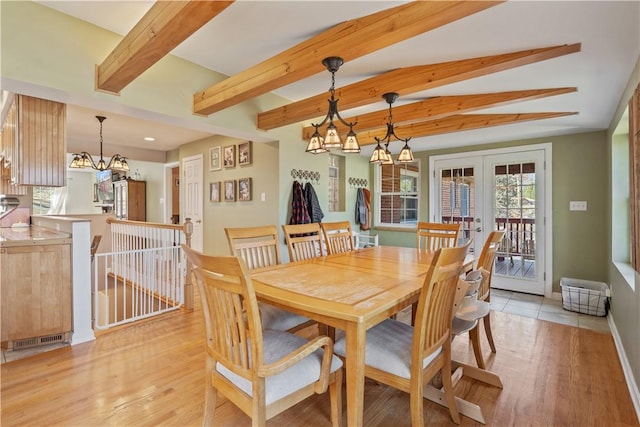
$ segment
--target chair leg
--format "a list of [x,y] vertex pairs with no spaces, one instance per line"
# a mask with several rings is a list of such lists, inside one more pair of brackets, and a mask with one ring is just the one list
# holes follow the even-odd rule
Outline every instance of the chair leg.
[[485,333],[489,343],[492,352],[496,354],[496,349],[494,341],[492,334],[490,319],[490,314],[484,317],[484,321],[483,319],[484,325]]
[[[424,400],[422,388],[416,385],[412,384],[410,394],[410,403],[411,423],[412,427],[420,427],[424,426],[424,417],[423,413],[424,409]],[[418,381],[414,381],[412,382],[418,383]],[[422,384],[421,380],[419,383]]]
[[442,380],[445,396],[451,417],[454,423],[460,424],[460,418],[458,410],[456,405],[451,374],[451,359],[445,359],[443,365],[442,369],[440,372]]
[[333,427],[342,427],[342,391],[343,373],[343,369],[340,369],[334,373],[334,381],[330,383],[329,388],[330,399],[331,421]]
[[216,363],[209,357],[207,357],[205,375],[205,396],[204,413],[203,426],[214,426],[214,417],[216,406],[217,393],[216,389],[212,386],[212,378],[211,376]]
[[481,349],[479,335],[479,322],[474,328],[469,331],[469,336],[471,340],[477,364],[480,369],[485,369],[485,365]]

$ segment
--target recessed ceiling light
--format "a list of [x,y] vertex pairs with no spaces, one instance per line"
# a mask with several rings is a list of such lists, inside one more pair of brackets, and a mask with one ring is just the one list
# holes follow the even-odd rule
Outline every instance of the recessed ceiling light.
[[149,142],[155,141],[155,138],[153,137],[144,137],[145,142],[146,141],[151,141]]

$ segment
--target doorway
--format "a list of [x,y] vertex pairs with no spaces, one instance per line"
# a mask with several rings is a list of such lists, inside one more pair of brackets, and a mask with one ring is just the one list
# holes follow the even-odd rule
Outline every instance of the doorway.
[[504,230],[505,234],[496,258],[492,287],[501,289],[551,296],[551,284],[547,277],[551,278],[551,209],[550,170],[551,144],[537,145],[430,157],[430,168],[432,172],[429,219],[433,222],[461,223],[461,244],[472,239],[471,251],[478,256],[489,233],[494,230]]

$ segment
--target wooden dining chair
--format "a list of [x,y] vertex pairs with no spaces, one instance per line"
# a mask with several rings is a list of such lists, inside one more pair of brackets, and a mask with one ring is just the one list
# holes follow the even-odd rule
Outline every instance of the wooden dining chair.
[[416,247],[423,250],[434,251],[441,248],[445,248],[457,246],[458,242],[458,237],[460,230],[460,224],[448,224],[425,222],[420,221],[417,226],[416,235]]
[[[486,240],[477,262],[476,269],[482,274],[482,281],[478,290],[477,300],[490,303],[491,281],[494,269],[494,263],[498,249],[504,236],[505,231],[494,231],[489,234]],[[492,352],[496,354],[496,348],[491,329],[490,314],[490,310],[487,310],[486,314],[479,318],[473,319],[467,319],[455,318],[453,324],[453,332],[455,336],[460,335],[468,331],[472,344],[477,365],[480,369],[485,369],[485,364],[481,349],[479,332],[480,324],[479,320],[482,318],[486,336]]]
[[328,255],[329,255],[351,251],[355,249],[352,229],[350,223],[347,221],[342,221],[338,222],[325,222],[320,224],[323,231],[324,238],[326,243]]
[[[454,395],[451,374],[451,336],[452,314],[457,285],[463,266],[468,246],[445,248],[436,251],[425,279],[419,298],[416,322],[414,326],[392,319],[386,319],[366,332],[365,367],[365,376],[410,394],[411,422],[414,427],[424,425],[423,414],[424,389],[435,376],[440,371],[444,390],[444,396],[452,419],[456,424],[460,421]],[[340,338],[334,345],[334,352],[344,358],[347,351],[345,338]],[[349,348],[349,352],[363,350]]]
[[[242,258],[251,272],[277,265],[281,263],[280,249],[278,241],[278,232],[275,225],[233,228],[224,228],[232,255]],[[262,324],[265,329],[272,329],[293,332],[300,330],[315,323],[307,318],[271,305],[261,302],[259,305],[262,318]]]
[[332,426],[340,426],[342,421],[342,361],[333,354],[333,342],[328,336],[318,336],[310,341],[288,332],[262,329],[256,296],[246,263],[238,257],[215,257],[205,255],[182,245],[186,256],[193,267],[192,274],[200,294],[206,330],[206,380],[204,418],[204,426],[214,426],[217,393],[221,394],[232,402],[252,419],[252,426],[264,426],[267,420],[312,395],[323,393],[329,388]]
[[319,223],[309,223],[307,224],[300,224],[282,225],[288,250],[290,261],[299,261],[326,255],[325,250],[325,246],[322,231]]

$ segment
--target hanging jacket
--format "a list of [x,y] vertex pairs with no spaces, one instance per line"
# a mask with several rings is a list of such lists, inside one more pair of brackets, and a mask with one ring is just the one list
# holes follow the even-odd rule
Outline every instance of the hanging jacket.
[[289,224],[306,224],[311,222],[307,209],[306,204],[303,188],[301,184],[296,180],[295,180],[293,184],[292,193],[292,197],[291,216]]
[[306,182],[304,189],[304,196],[306,203],[307,211],[310,218],[310,222],[315,223],[320,223],[324,216],[324,214],[322,210],[318,199],[315,190],[310,182]]
[[361,227],[362,230],[370,230],[371,228],[371,195],[370,191],[366,188],[363,188],[362,190],[365,203],[366,211],[366,221],[363,229],[362,225]]
[[367,220],[367,212],[365,202],[363,189],[359,187],[357,190],[356,204],[355,209],[355,219],[356,223],[360,224],[361,228],[363,224],[366,224]]

